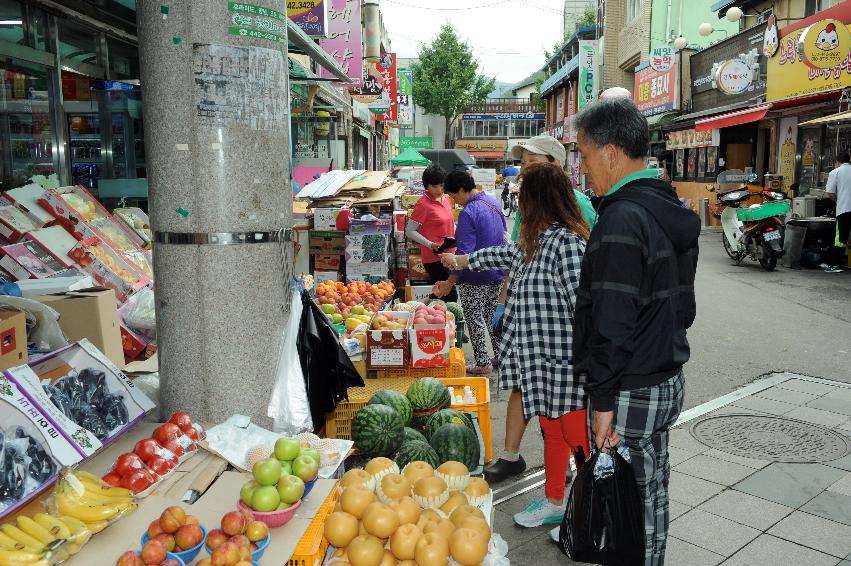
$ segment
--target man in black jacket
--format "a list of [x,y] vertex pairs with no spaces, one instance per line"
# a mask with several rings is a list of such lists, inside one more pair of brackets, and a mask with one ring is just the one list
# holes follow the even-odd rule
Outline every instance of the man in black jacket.
[[590,398],[591,428],[595,445],[604,450],[623,441],[628,449],[644,504],[645,532],[645,566],[663,565],[668,525],[669,431],[681,411],[684,392],[683,364],[690,358],[686,332],[695,318],[694,280],[698,254],[699,219],[695,213],[681,205],[670,183],[658,179],[658,170],[646,168],[650,132],[645,118],[629,98],[610,98],[589,105],[575,118],[583,171],[593,191],[602,198],[599,208],[599,219],[589,239],[583,261],[577,297],[573,352],[578,375],[585,375],[585,389]]

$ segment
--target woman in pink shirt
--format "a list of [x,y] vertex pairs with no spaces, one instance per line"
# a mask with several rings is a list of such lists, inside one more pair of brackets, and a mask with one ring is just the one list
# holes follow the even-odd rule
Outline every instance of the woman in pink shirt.
[[[422,176],[425,192],[415,206],[406,226],[406,237],[420,245],[423,264],[432,285],[449,277],[450,273],[442,264],[435,252],[443,244],[444,239],[455,235],[455,226],[451,200],[444,192],[443,184],[445,176],[444,170],[438,165],[434,164],[425,169]],[[458,301],[457,292],[454,288],[443,300],[453,302]]]

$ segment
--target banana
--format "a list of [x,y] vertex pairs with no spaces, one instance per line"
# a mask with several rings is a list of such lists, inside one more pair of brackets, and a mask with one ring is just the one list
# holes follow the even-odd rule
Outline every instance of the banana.
[[70,539],[73,540],[74,544],[81,547],[88,542],[92,535],[92,533],[87,525],[78,519],[68,516],[61,516],[57,518],[68,527],[70,531],[71,535]]
[[10,550],[19,551],[23,550],[32,551],[38,550],[35,548],[31,548],[20,542],[10,537],[1,531],[0,532],[0,550]]
[[38,513],[33,516],[34,521],[51,533],[51,535],[58,539],[70,539],[72,534],[70,528],[58,518],[46,513]]
[[79,479],[85,484],[90,485],[99,489],[101,494],[113,497],[123,497],[132,499],[134,495],[131,490],[119,487],[112,486],[96,475],[85,471],[77,471],[76,474]]
[[105,520],[97,521],[85,522],[86,527],[89,529],[92,534],[97,534],[104,530],[109,524],[109,522]]
[[8,523],[0,525],[0,530],[9,537],[29,548],[35,551],[43,551],[45,545],[37,539],[31,536],[12,524]]
[[0,550],[0,566],[26,566],[42,564],[47,564],[47,561],[43,560],[44,553],[39,553],[24,551],[16,551]]
[[68,482],[60,480],[56,489],[56,501],[59,514],[73,517],[85,522],[91,522],[106,521],[117,515],[133,510],[137,507],[134,503],[116,499],[116,503],[104,504],[89,504],[77,495],[78,491],[72,480]]
[[44,545],[48,545],[59,537],[52,536],[51,532],[33,520],[31,517],[21,515],[16,518],[17,525],[20,530],[41,542]]
[[79,501],[92,505],[103,504],[107,504],[111,505],[131,503],[133,501],[132,498],[121,496],[111,496],[103,495],[99,490],[95,491],[91,489],[87,489],[83,494],[78,497]]

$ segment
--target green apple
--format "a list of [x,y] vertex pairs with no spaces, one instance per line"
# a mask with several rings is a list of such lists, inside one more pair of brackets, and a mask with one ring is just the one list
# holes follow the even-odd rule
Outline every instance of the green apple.
[[318,467],[320,464],[320,455],[318,451],[312,448],[302,448],[299,455],[305,455],[310,456],[316,463]]
[[240,492],[240,498],[245,505],[251,506],[252,502],[252,498],[254,493],[260,486],[255,480],[250,480],[243,485]]
[[291,507],[291,504],[281,502],[278,506],[276,510],[283,510],[288,508]]
[[276,486],[260,486],[253,492],[252,499],[251,508],[259,512],[270,512],[276,510],[280,503],[280,498]]
[[275,442],[274,452],[277,459],[281,461],[290,461],[296,458],[300,452],[300,447],[298,439],[282,437]]
[[255,463],[252,470],[255,480],[262,486],[274,486],[279,480],[281,476],[281,464],[276,458],[266,458]]
[[292,462],[288,460],[286,461],[280,461],[282,469],[282,477],[287,474],[292,475]]
[[305,490],[304,482],[298,477],[293,475],[283,475],[277,485],[277,489],[280,496],[281,502],[292,504],[298,501],[302,496]]
[[362,304],[358,304],[358,305],[353,306],[351,310],[351,313],[355,315],[362,315],[366,314],[366,310],[365,308]]
[[311,456],[305,455],[301,455],[293,461],[292,467],[294,475],[298,477],[305,483],[311,481],[317,477],[319,468],[318,464]]

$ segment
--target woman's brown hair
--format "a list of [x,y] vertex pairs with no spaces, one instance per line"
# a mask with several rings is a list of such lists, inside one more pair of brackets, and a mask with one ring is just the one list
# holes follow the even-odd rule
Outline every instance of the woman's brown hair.
[[532,261],[539,249],[539,235],[553,224],[569,229],[585,240],[589,238],[590,230],[581,213],[569,179],[563,169],[555,163],[536,163],[529,165],[524,175],[519,197],[519,203],[522,220],[520,239],[520,246],[527,264]]

